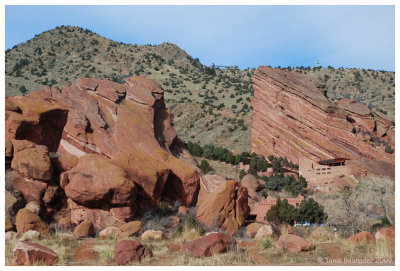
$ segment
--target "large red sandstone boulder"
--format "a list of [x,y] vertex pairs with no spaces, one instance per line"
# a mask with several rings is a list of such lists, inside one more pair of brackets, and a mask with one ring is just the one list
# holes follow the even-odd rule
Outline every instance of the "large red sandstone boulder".
[[226,177],[224,176],[219,175],[215,174],[205,174],[200,176],[200,189],[198,197],[198,201],[200,201],[207,195],[212,192],[220,186],[221,184],[226,182]]
[[387,227],[383,228],[376,232],[375,237],[376,240],[378,241],[395,242],[395,230],[394,226],[390,227]]
[[16,218],[16,226],[18,233],[23,233],[30,230],[34,230],[41,233],[46,233],[50,232],[50,229],[47,224],[42,221],[38,215],[27,209],[23,208],[18,211]]
[[20,174],[16,171],[13,171],[11,175],[13,189],[15,189],[19,191],[23,194],[24,199],[27,201],[34,201],[39,202],[42,198],[48,186],[49,185],[45,182],[28,178]]
[[65,188],[66,195],[75,202],[81,205],[89,207],[94,206],[127,205],[132,205],[134,196],[134,190],[135,186],[134,182],[130,180],[124,170],[117,166],[111,163],[111,160],[103,156],[95,154],[89,154],[81,157],[75,167],[66,173],[69,181]]
[[46,181],[50,180],[52,176],[52,167],[48,153],[47,147],[41,146],[37,146],[33,148],[27,148],[15,153],[11,165],[11,167],[16,170],[23,175],[33,179],[36,179]]
[[280,236],[276,244],[276,248],[280,250],[286,250],[292,253],[297,253],[301,251],[309,251],[315,249],[315,245],[313,244],[309,241],[301,237],[291,234],[286,234]]
[[360,232],[354,235],[349,237],[348,240],[351,243],[358,244],[369,243],[373,243],[375,242],[375,238],[374,237],[370,232],[364,231],[362,232]]
[[184,251],[189,254],[193,257],[208,257],[217,254],[223,253],[228,251],[236,245],[236,241],[233,237],[228,234],[222,233],[212,233],[207,235],[203,237],[184,244]]
[[394,123],[369,110],[366,105],[346,99],[331,103],[324,95],[322,91],[315,86],[308,76],[294,71],[289,72],[278,69],[260,66],[254,74],[254,97],[252,101],[253,112],[252,121],[252,151],[266,156],[271,155],[286,157],[291,161],[298,163],[300,157],[305,157],[314,161],[338,157],[344,157],[350,159],[365,159],[385,161],[394,164],[394,151],[392,154],[385,152],[385,144],[390,144],[394,150]]
[[114,252],[114,260],[116,264],[121,265],[125,265],[133,261],[141,261],[146,257],[150,257],[152,256],[152,252],[150,248],[144,247],[139,241],[135,241],[126,240],[122,241],[121,241],[115,245]]
[[47,265],[52,265],[56,263],[58,259],[57,254],[52,250],[44,246],[34,243],[27,241],[19,241],[16,245],[13,250],[12,262],[16,265],[42,265],[40,264]]
[[33,93],[27,96],[6,97],[5,128],[6,138],[21,140],[28,140],[37,144],[47,146],[48,150],[52,152],[56,151],[60,142],[62,132],[67,120],[68,110],[52,99],[46,99]]
[[196,214],[198,220],[208,226],[218,226],[232,234],[236,232],[241,225],[243,224],[249,213],[249,208],[247,200],[248,195],[246,188],[242,187],[236,181],[230,180],[222,183],[212,192],[200,199],[198,203],[198,208]]
[[74,234],[79,237],[81,238],[90,237],[94,235],[94,229],[92,221],[86,220],[82,222],[74,229]]

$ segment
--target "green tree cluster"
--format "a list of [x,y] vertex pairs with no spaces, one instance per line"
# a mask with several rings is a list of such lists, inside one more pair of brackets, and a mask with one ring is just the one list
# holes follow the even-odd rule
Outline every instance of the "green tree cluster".
[[324,207],[311,198],[303,200],[298,208],[296,208],[292,205],[289,204],[287,199],[281,200],[279,197],[276,204],[271,207],[266,214],[266,218],[267,220],[276,224],[283,223],[287,223],[293,225],[295,221],[302,222],[318,223],[322,223],[326,221],[328,217],[327,213],[325,212]]

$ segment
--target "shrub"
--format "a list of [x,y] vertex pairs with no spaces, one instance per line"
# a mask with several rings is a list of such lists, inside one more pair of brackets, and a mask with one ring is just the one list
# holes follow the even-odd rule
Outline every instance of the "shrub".
[[213,169],[206,160],[202,160],[200,165],[200,169],[206,174],[211,171],[213,170]]
[[271,247],[272,247],[273,243],[273,240],[269,237],[267,236],[259,240],[259,245],[261,249],[267,249]]

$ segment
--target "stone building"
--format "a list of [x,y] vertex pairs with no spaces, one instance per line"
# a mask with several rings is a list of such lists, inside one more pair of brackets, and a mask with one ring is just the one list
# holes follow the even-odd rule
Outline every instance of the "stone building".
[[[250,214],[250,216],[255,217],[256,222],[261,222],[265,220],[266,214],[269,209],[274,205],[275,205],[277,201],[277,197],[268,196],[267,198],[255,204],[253,209]],[[287,199],[289,204],[297,208],[300,204],[304,198],[304,197],[300,195],[296,198],[281,198],[281,200]]]
[[346,178],[350,178],[352,171],[350,166],[346,165],[346,158],[339,158],[327,160],[323,160],[315,162],[307,158],[299,158],[299,174],[306,179],[308,184],[307,189],[314,191],[324,192],[328,192],[340,188],[344,182]]

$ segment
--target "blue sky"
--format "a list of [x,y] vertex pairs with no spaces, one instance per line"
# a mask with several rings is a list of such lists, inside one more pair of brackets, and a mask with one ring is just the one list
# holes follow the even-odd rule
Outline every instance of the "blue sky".
[[204,64],[237,65],[241,68],[256,67],[260,65],[283,66],[314,66],[318,58],[322,66],[345,67],[355,67],[388,70],[395,71],[395,11],[394,6],[5,6],[5,45],[6,49],[32,38],[37,34],[60,25],[74,25],[89,29],[105,37],[118,41],[137,44],[158,44],[168,41],[176,44]]

